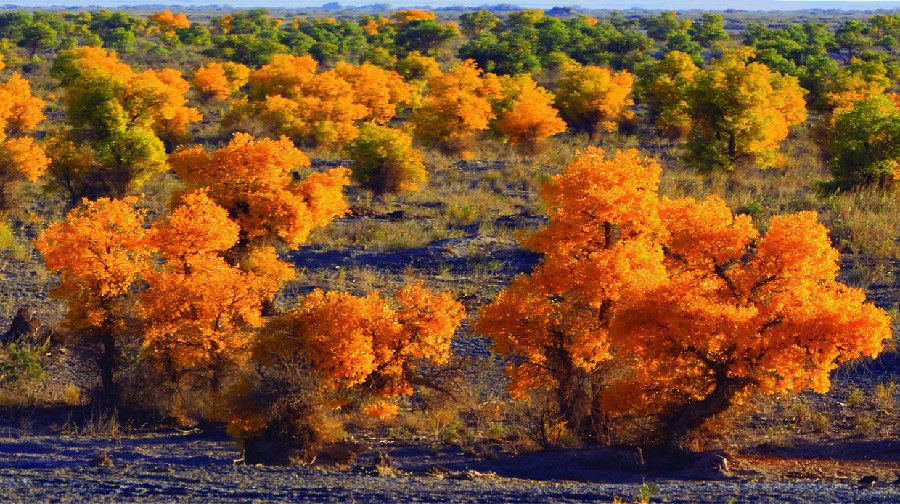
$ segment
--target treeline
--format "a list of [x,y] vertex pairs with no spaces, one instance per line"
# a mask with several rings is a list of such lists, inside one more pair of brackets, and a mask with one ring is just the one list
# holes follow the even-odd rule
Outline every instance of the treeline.
[[[900,64],[895,52],[900,36],[900,15],[880,14],[865,20],[850,19],[833,26],[810,21],[773,28],[750,22],[742,32],[727,32],[721,15],[707,13],[692,21],[670,12],[629,19],[615,12],[604,20],[577,15],[562,20],[534,9],[511,12],[502,19],[486,10],[462,14],[457,21],[439,22],[431,11],[405,10],[386,16],[362,16],[357,19],[311,18],[275,19],[262,9],[213,18],[205,25],[165,10],[144,18],[121,12],[59,13],[13,11],[0,14],[0,46],[9,69],[21,69],[47,86],[48,59],[80,51],[79,47],[103,47],[116,52],[124,62],[161,69],[175,65],[194,86],[179,90],[191,102],[216,102],[204,110],[228,131],[249,127],[247,121],[262,121],[261,130],[270,135],[286,135],[302,145],[344,144],[355,139],[359,125],[366,122],[402,124],[421,146],[464,155],[482,131],[498,142],[519,145],[526,152],[534,152],[544,139],[566,130],[593,135],[602,131],[635,132],[645,120],[666,138],[686,140],[689,162],[703,169],[731,168],[741,161],[768,167],[779,162],[778,143],[787,136],[787,127],[807,120],[805,110],[814,112],[818,142],[833,160],[834,189],[889,182],[884,166],[893,155],[885,142],[873,135],[859,141],[850,112],[872,118],[884,128],[892,128],[891,94]],[[163,138],[169,152],[185,141],[198,115]],[[340,96],[351,96],[352,105],[336,105]],[[411,183],[421,179],[422,169],[414,166]],[[461,109],[455,111],[441,100],[457,101]]]

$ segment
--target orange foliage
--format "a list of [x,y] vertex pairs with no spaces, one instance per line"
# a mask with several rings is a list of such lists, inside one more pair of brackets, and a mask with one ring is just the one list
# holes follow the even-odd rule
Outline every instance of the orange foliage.
[[190,84],[182,77],[179,71],[172,69],[157,70],[149,69],[142,74],[156,79],[166,88],[163,92],[166,98],[164,103],[160,104],[159,112],[153,124],[153,129],[160,138],[167,141],[172,145],[188,140],[187,129],[189,125],[202,119],[202,114],[196,109],[184,106],[188,102],[184,96],[190,88]]
[[530,76],[519,76],[515,77],[503,76],[501,80],[502,87],[501,98],[495,102],[494,109],[497,116],[496,129],[507,138],[511,144],[520,146],[532,152],[536,149],[538,143],[552,135],[565,131],[566,123],[560,118],[557,110],[551,106],[552,94],[544,88],[538,86]]
[[277,284],[227,264],[221,255],[238,242],[239,226],[229,219],[227,211],[213,202],[204,191],[183,195],[180,204],[168,218],[154,224],[147,241],[150,246],[159,252],[163,262],[144,275],[147,287],[141,295],[144,347],[146,356],[165,368],[173,382],[186,370],[209,371],[213,391],[218,390],[224,368],[240,358],[240,352],[248,343],[252,334],[251,329],[262,325],[261,311],[263,300],[274,294]]
[[475,330],[493,338],[496,350],[505,355],[523,356],[520,363],[509,368],[511,392],[520,397],[535,388],[577,387],[572,381],[577,378],[590,381],[589,373],[602,373],[604,362],[611,358],[608,332],[609,310],[633,285],[652,286],[663,278],[662,251],[654,239],[663,226],[655,210],[657,203],[656,190],[660,168],[656,162],[641,158],[636,151],[627,151],[608,161],[603,150],[591,148],[578,156],[562,175],[555,176],[540,194],[550,209],[551,224],[528,239],[524,245],[544,255],[544,261],[528,276],[520,276],[491,303],[483,308]]
[[283,54],[278,54],[273,57],[271,62],[257,70],[249,78],[249,95],[252,100],[261,101],[271,96],[280,95],[286,98],[296,99],[300,96],[303,85],[310,81],[315,74],[318,64],[311,56],[295,56]]
[[344,80],[351,84],[353,91],[353,101],[367,108],[367,114],[361,119],[381,124],[387,122],[395,116],[399,105],[409,103],[412,98],[411,88],[398,73],[380,68],[369,63],[364,63],[358,66],[340,62],[334,67],[334,72]]
[[33,131],[39,122],[45,118],[42,109],[46,105],[45,101],[32,95],[30,84],[16,72],[4,83],[0,84],[0,140],[5,139],[8,134],[19,135]]
[[390,403],[383,401],[379,401],[364,408],[364,413],[368,416],[381,419],[391,417],[397,414],[398,408],[397,404]]
[[374,35],[378,33],[378,29],[380,28],[381,24],[373,19],[368,21],[365,25],[362,26],[362,30],[366,33],[370,35]]
[[173,32],[178,28],[186,28],[191,26],[190,22],[187,18],[185,14],[180,14],[174,15],[170,10],[164,10],[148,16],[148,21],[154,24],[163,32]]
[[531,275],[519,277],[484,309],[475,329],[493,338],[498,352],[522,357],[510,367],[511,389],[519,395],[541,388],[554,391],[560,414],[580,433],[585,434],[605,417],[623,414],[660,415],[668,441],[678,443],[709,418],[728,409],[756,389],[768,394],[811,388],[822,393],[829,388],[829,374],[840,362],[863,355],[875,356],[891,333],[889,319],[883,311],[865,303],[865,293],[836,282],[838,252],[832,248],[826,232],[812,212],[773,218],[766,236],[760,237],[748,216],[735,216],[722,200],[659,200],[656,194],[659,166],[630,151],[604,161],[602,150],[588,149],[541,193],[550,208],[551,223],[525,243],[545,257]]
[[238,133],[226,147],[210,153],[199,146],[173,154],[170,158],[171,166],[191,188],[209,187],[209,198],[228,210],[230,217],[239,224],[241,241],[263,244],[276,239],[293,248],[303,242],[314,227],[325,225],[333,219],[348,212],[342,193],[342,187],[349,183],[346,168],[337,168],[325,173],[316,173],[299,182],[292,179],[291,172],[297,168],[309,164],[309,159],[286,138],[254,140],[250,135]]
[[500,81],[490,73],[482,77],[482,72],[472,60],[468,60],[447,73],[435,72],[428,76],[428,90],[420,108],[416,110],[411,119],[415,129],[415,136],[424,143],[433,146],[442,144],[447,147],[454,142],[465,143],[473,138],[475,131],[487,129],[490,120],[495,117],[489,100],[500,93]]
[[301,358],[306,360],[320,377],[323,392],[336,392],[367,382],[374,393],[387,397],[410,393],[412,389],[408,379],[415,374],[416,361],[427,360],[440,364],[448,360],[450,340],[465,313],[463,307],[448,294],[431,294],[418,287],[406,287],[397,294],[398,311],[376,293],[361,297],[344,293],[315,291],[302,300],[298,307],[270,322],[254,344],[252,359],[260,365],[269,366]]
[[337,144],[353,140],[358,134],[358,124],[362,121],[387,122],[396,115],[398,107],[413,100],[412,88],[396,72],[385,70],[367,63],[357,66],[340,63],[333,69],[316,74],[316,62],[309,56],[299,57],[277,54],[272,62],[256,71],[250,78],[250,100],[237,103],[225,122],[235,122],[245,118],[256,118],[273,125],[276,133],[315,144]]
[[146,266],[144,239],[145,233],[140,217],[132,207],[133,200],[112,200],[103,198],[93,202],[84,201],[84,206],[71,210],[64,222],[52,224],[35,242],[35,247],[43,254],[46,267],[51,271],[61,273],[60,284],[53,294],[68,301],[70,310],[67,324],[71,327],[86,328],[98,326],[104,322],[110,310],[105,306],[108,302],[127,293],[135,279]]
[[0,84],[0,212],[5,212],[17,206],[22,198],[22,185],[25,180],[34,181],[45,172],[50,162],[44,151],[32,138],[23,136],[36,128],[38,122],[44,119],[42,109],[45,104],[43,100],[33,96],[28,81],[20,77],[18,73],[14,73],[8,81]]
[[404,23],[415,20],[434,20],[435,16],[434,12],[427,12],[415,9],[408,9],[394,12],[390,16],[391,18],[399,23]]
[[228,62],[222,63],[214,62],[197,69],[193,77],[193,84],[205,99],[211,99],[224,100],[248,82],[251,69],[238,63]]
[[29,180],[34,181],[43,174],[50,163],[50,159],[46,155],[44,151],[32,138],[25,137],[23,138],[8,139],[0,145],[0,170],[4,170],[12,169],[17,170]]
[[723,201],[715,198],[701,204],[693,200],[663,201],[661,211],[670,234],[669,281],[623,302],[614,324],[615,344],[621,353],[634,357],[634,382],[614,384],[607,404],[612,413],[629,409],[639,413],[679,411],[669,428],[676,442],[708,418],[743,400],[753,389],[768,394],[801,391],[808,388],[824,394],[830,387],[830,374],[839,363],[862,356],[875,356],[882,350],[882,342],[891,335],[889,317],[881,310],[865,302],[865,294],[836,281],[838,252],[832,248],[827,232],[812,212],[773,217],[766,235],[760,238],[746,216],[734,217]]
[[65,301],[68,307],[65,326],[90,348],[95,348],[105,399],[111,401],[115,399],[115,373],[118,369],[119,352],[133,339],[127,323],[134,318],[134,302],[130,294],[134,283],[146,268],[148,263],[141,216],[133,208],[134,200],[125,201],[102,198],[94,202],[84,201],[84,206],[69,211],[66,221],[49,226],[35,242],[35,248],[43,254],[47,270],[60,273],[60,282],[52,292],[53,296]]

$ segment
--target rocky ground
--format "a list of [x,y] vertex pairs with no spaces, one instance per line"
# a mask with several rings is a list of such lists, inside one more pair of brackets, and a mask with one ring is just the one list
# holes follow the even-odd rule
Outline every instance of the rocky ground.
[[[374,503],[403,502],[480,503],[595,502],[636,501],[643,493],[654,503],[900,503],[900,487],[891,476],[898,467],[896,443],[879,449],[893,451],[893,461],[864,462],[857,470],[846,470],[839,479],[831,479],[848,463],[833,459],[803,459],[792,469],[770,462],[781,457],[735,456],[726,472],[699,466],[686,472],[664,473],[651,471],[623,473],[609,469],[610,452],[601,450],[540,451],[514,457],[487,458],[462,452],[458,447],[444,446],[437,450],[405,441],[368,439],[371,449],[346,468],[281,468],[233,465],[240,454],[225,436],[194,431],[149,431],[117,437],[72,436],[57,434],[29,434],[20,427],[7,426],[0,438],[0,503],[50,503],[125,502],[268,503],[307,502]],[[373,465],[374,452],[388,452],[392,464]],[[882,474],[876,482],[856,480],[859,474]],[[705,476],[716,480],[687,479]]]

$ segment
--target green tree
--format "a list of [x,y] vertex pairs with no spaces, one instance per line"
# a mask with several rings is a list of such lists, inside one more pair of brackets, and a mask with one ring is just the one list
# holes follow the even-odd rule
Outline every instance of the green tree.
[[47,149],[51,158],[50,173],[56,186],[68,194],[73,207],[84,197],[95,198],[102,196],[120,198],[155,174],[167,168],[165,145],[158,135],[186,126],[173,124],[183,119],[185,123],[199,118],[199,113],[185,106],[184,94],[189,86],[176,71],[157,71],[134,72],[130,66],[119,61],[115,54],[99,48],[82,47],[77,49],[61,52],[50,72],[58,78],[65,89],[66,119],[71,128],[56,132],[48,141]]
[[740,159],[748,159],[765,168],[778,163],[778,143],[788,136],[788,128],[806,119],[806,105],[803,98],[804,92],[796,78],[778,73],[759,63],[747,63],[753,52],[746,50],[724,52],[721,58],[710,63],[709,67],[697,72],[693,86],[688,90],[687,99],[691,125],[686,147],[688,151],[687,161],[702,170],[732,169]]
[[724,28],[723,19],[721,15],[709,13],[704,13],[699,21],[693,23],[688,30],[687,33],[694,41],[707,48],[720,41],[726,41],[730,39]]
[[402,56],[413,51],[419,51],[423,54],[430,55],[447,43],[459,36],[458,31],[453,27],[440,24],[430,19],[417,19],[403,23],[398,28],[394,40],[397,48]]
[[896,102],[883,95],[878,94],[853,103],[850,107],[835,112],[828,130],[826,147],[830,159],[829,167],[834,178],[834,188],[851,189],[856,187],[873,185],[886,186],[895,182],[900,176],[900,111]]
[[58,32],[52,28],[49,24],[43,22],[39,22],[30,25],[23,30],[22,39],[17,43],[21,47],[25,47],[29,49],[32,56],[39,50],[51,49],[57,45],[58,41]]
[[500,22],[499,18],[489,11],[482,9],[481,10],[460,15],[459,20],[460,26],[464,34],[470,37],[493,29]]

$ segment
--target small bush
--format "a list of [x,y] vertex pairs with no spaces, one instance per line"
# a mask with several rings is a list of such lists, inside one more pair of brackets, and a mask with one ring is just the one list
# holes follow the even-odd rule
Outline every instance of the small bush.
[[43,376],[43,368],[41,364],[41,357],[46,351],[46,346],[30,346],[26,344],[11,343],[4,345],[0,345],[0,397],[7,395],[21,395],[22,391],[26,390]]
[[399,192],[409,190],[418,190],[420,184],[426,180],[427,174],[421,153],[412,147],[412,139],[400,130],[373,124],[365,124],[360,130],[360,135],[347,149],[349,156],[354,162],[352,169],[353,178],[361,184],[379,194]]

